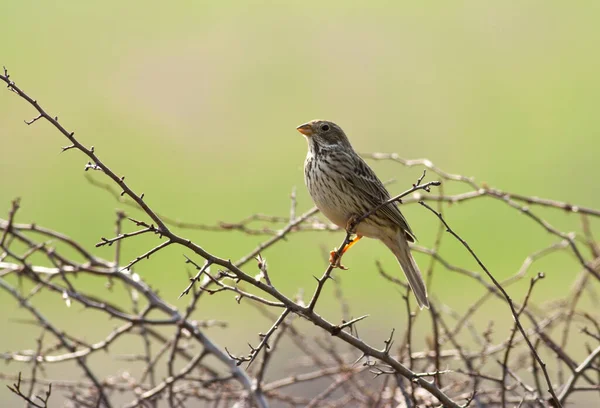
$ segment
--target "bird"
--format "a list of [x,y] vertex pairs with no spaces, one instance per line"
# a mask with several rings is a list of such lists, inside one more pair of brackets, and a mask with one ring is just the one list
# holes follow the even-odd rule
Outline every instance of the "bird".
[[[392,251],[401,267],[420,308],[429,308],[429,303],[426,286],[419,269],[411,253],[409,243],[415,242],[416,238],[407,221],[395,203],[389,203],[361,221],[357,225],[353,225],[361,217],[390,199],[390,194],[375,173],[355,151],[341,127],[330,121],[316,119],[298,126],[297,130],[304,135],[308,143],[308,150],[304,166],[304,180],[309,193],[316,206],[333,224],[357,235],[341,251],[340,256],[363,237],[378,239]],[[339,259],[335,259],[336,252],[332,250],[330,263],[341,267]]]

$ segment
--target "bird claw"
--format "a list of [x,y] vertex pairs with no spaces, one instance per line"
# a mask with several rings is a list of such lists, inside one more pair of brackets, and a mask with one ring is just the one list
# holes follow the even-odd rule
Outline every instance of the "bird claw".
[[329,261],[330,265],[334,268],[338,268],[344,270],[348,270],[348,268],[341,264],[341,255],[338,255],[338,251],[337,248],[331,251],[330,252],[330,256]]

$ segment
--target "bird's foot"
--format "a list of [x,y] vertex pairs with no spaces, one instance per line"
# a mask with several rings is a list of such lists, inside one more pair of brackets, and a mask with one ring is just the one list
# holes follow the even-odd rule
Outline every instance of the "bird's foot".
[[348,233],[353,234],[355,233],[356,225],[359,218],[358,216],[354,215],[348,219],[348,220],[346,224],[346,228],[345,228]]
[[330,256],[329,261],[330,265],[334,268],[338,268],[344,270],[348,270],[348,268],[341,264],[341,259],[343,254],[343,250],[338,256],[338,252],[337,248],[334,248],[334,250],[330,251]]
[[356,235],[353,239],[349,241],[341,251],[336,248],[330,252],[330,260],[329,258],[330,265],[335,268],[339,268],[343,270],[349,269],[341,264],[341,259],[344,253],[348,250],[363,237],[360,235]]

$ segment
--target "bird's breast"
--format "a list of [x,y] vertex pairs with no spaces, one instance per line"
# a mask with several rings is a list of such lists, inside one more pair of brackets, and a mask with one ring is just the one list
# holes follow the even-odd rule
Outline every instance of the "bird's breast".
[[[310,195],[317,208],[333,223],[341,228],[345,229],[351,217],[359,217],[368,211],[367,205],[348,180],[352,175],[347,173],[355,171],[342,163],[337,163],[335,155],[327,157],[319,157],[309,152],[306,159],[304,168],[305,182]],[[373,238],[381,238],[382,234],[392,233],[394,231],[386,231],[371,218],[360,223],[356,228],[356,234]]]
[[316,157],[309,153],[305,162],[305,182],[310,195],[318,209],[333,223],[341,228],[346,228],[349,220],[352,216],[362,215],[365,212],[364,205],[356,194],[354,194],[344,175],[345,168],[342,166],[336,166],[335,157],[322,158]]

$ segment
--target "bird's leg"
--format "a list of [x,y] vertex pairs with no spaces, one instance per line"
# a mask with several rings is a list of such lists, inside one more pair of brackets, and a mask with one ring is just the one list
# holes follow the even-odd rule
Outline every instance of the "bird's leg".
[[344,253],[350,249],[353,245],[359,241],[362,237],[361,235],[357,235],[345,245],[338,257],[338,251],[334,249],[330,253],[330,258],[329,260],[330,264],[344,270],[349,269],[341,264],[341,258]]
[[[356,234],[356,236],[346,244],[338,256],[338,252],[337,248],[330,252],[330,257],[329,261],[332,266],[345,270],[349,269],[341,264],[341,258],[344,253],[357,242],[363,237],[360,235]],[[348,220],[346,224],[346,232],[349,234],[354,234],[358,218],[357,216],[353,215]]]
[[342,255],[347,251],[363,237],[360,235],[356,235],[344,248],[340,256]]

